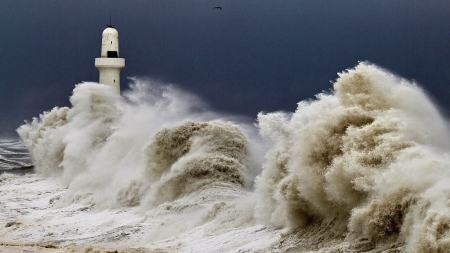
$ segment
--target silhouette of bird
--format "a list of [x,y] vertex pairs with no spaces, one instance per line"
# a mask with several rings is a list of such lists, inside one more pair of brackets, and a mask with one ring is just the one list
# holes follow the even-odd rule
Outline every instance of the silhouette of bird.
[[222,7],[218,6],[217,6],[212,9],[215,9],[222,10]]

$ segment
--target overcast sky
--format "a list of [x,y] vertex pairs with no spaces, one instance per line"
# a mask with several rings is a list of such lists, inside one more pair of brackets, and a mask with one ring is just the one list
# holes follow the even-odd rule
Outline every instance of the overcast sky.
[[[370,61],[408,79],[417,81],[445,112],[450,106],[450,1],[420,0],[325,0],[222,0],[164,0],[128,1],[54,0],[38,1],[0,0],[0,129],[14,129],[39,114],[56,106],[67,106],[75,84],[85,81],[98,81],[98,71],[94,66],[94,59],[100,56],[101,34],[110,18],[120,35],[120,56],[126,59],[126,66],[121,73],[122,89],[126,89],[128,81],[125,77],[142,76],[156,78],[175,84],[202,97],[216,110],[241,114],[253,117],[260,111],[295,110],[297,103],[331,87],[339,72],[353,67],[360,61]],[[213,10],[213,6],[221,6],[223,10]]]

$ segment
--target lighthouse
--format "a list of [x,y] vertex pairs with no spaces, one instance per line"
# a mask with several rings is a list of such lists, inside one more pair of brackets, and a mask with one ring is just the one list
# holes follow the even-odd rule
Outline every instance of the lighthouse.
[[119,58],[119,38],[117,30],[113,26],[108,25],[108,27],[103,31],[102,35],[101,58],[95,58],[95,66],[99,71],[99,83],[108,85],[112,87],[120,94],[120,72],[125,66],[125,58]]

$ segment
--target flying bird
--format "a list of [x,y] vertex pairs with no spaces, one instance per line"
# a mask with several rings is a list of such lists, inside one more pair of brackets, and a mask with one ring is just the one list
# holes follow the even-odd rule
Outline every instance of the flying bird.
[[212,9],[215,9],[222,10],[222,7],[218,6],[217,6]]

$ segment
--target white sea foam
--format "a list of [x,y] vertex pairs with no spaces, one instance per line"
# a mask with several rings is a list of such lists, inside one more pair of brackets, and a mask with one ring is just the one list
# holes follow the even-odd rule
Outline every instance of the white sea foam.
[[[450,148],[448,124],[427,96],[418,86],[369,63],[361,63],[354,68],[340,73],[331,92],[318,94],[316,99],[300,102],[295,113],[277,112],[257,115],[260,134],[271,141],[270,151],[249,121],[212,112],[198,98],[173,86],[138,78],[132,79],[131,90],[120,97],[107,86],[94,83],[81,83],[75,88],[70,108],[55,108],[17,130],[31,152],[36,169],[40,174],[54,179],[67,189],[41,191],[49,192],[51,205],[42,207],[47,218],[44,230],[56,234],[43,241],[59,247],[86,247],[116,241],[123,247],[141,247],[150,250],[215,252],[244,250],[253,252],[282,251],[354,252],[389,248],[407,252],[447,252],[450,248],[447,242],[450,235],[449,152]],[[25,243],[36,242],[37,238],[25,238],[29,232],[36,229],[35,223],[19,221],[1,231],[8,238],[14,238]],[[4,175],[0,180],[8,190],[22,180],[35,180]],[[87,223],[83,225],[54,212],[65,212],[92,222],[92,229]],[[57,224],[66,228],[66,234],[54,232],[55,228],[47,224]],[[76,229],[90,230],[91,240],[78,233]],[[28,207],[26,218],[37,214]],[[113,221],[120,216],[125,220],[119,225]],[[4,206],[4,212],[12,212],[13,207]],[[93,222],[101,217],[106,223]],[[44,189],[45,179],[38,179]],[[119,248],[108,244],[105,248]],[[121,229],[126,236],[119,236]]]

